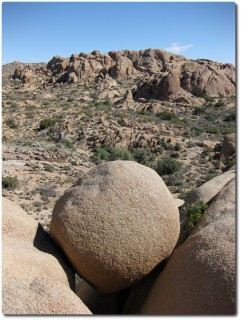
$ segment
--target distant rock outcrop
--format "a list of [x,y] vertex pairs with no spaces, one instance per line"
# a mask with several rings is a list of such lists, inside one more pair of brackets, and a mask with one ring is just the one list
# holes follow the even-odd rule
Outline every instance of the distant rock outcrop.
[[[96,50],[91,53],[72,54],[69,58],[55,56],[48,62],[47,67],[49,74],[48,84],[59,82],[77,83],[82,80],[105,78],[107,74],[116,79],[126,79],[139,78],[143,80],[139,85],[134,95],[135,99],[145,98],[146,99],[169,100],[173,101],[188,98],[189,102],[196,96],[208,95],[213,96],[235,95],[235,67],[231,64],[224,64],[203,59],[193,60],[188,59],[182,56],[169,53],[163,50],[153,49],[137,51],[129,50],[111,51],[107,54],[103,54]],[[22,80],[22,83],[30,83],[34,82],[37,72],[26,66],[23,69],[19,68],[15,70],[13,77]]]
[[220,154],[225,157],[233,156],[235,154],[236,148],[236,135],[235,133],[231,133],[231,134],[226,135],[223,140],[222,144],[222,148],[221,149]]
[[61,252],[57,249],[49,236],[36,221],[22,210],[19,206],[7,199],[3,197],[3,225],[2,223],[3,242],[3,313],[10,315],[47,314],[91,314],[88,309],[74,293],[71,289],[74,289],[74,272]]
[[159,175],[152,169],[131,161],[112,161],[98,166],[85,175],[56,202],[53,212],[50,230],[50,234],[63,250],[79,274],[101,292],[111,293],[127,288],[147,275],[159,263],[170,255],[176,243],[179,233],[179,218],[177,206],[171,194]]
[[236,278],[235,274],[236,270],[235,263],[236,258],[235,211],[235,180],[231,180],[212,202],[208,210],[203,214],[202,218],[189,237],[179,248],[175,250],[168,262],[164,270],[159,276],[155,282],[141,311],[141,314],[150,315],[232,315],[236,314]]

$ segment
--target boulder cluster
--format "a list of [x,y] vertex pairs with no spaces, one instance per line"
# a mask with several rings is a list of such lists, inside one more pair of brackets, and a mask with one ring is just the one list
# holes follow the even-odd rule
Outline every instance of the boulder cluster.
[[235,95],[235,67],[231,64],[224,64],[204,59],[192,60],[180,55],[171,54],[163,50],[155,49],[147,49],[138,51],[130,50],[110,51],[107,55],[95,50],[90,53],[73,54],[68,58],[58,56],[54,56],[48,63],[46,69],[36,70],[27,66],[15,70],[13,77],[15,79],[20,79],[23,83],[32,83],[38,76],[43,77],[48,85],[58,82],[77,83],[81,81],[85,81],[94,80],[99,82],[108,77],[118,80],[138,79],[141,80],[137,87],[133,93],[136,100],[143,98],[148,99],[179,101],[183,99],[199,97],[203,95],[218,96]]
[[[17,205],[3,197],[3,314],[102,314],[201,315],[235,314],[236,303],[235,298],[236,287],[235,276],[235,171],[231,170],[207,183],[206,192],[217,182],[221,187],[214,190],[211,197],[206,196],[203,185],[200,193],[203,201],[209,203],[208,209],[186,240],[183,236],[184,230],[180,226],[179,210],[174,199],[160,176],[153,170],[135,162],[118,160],[104,163],[92,169],[78,180],[55,204],[49,234]],[[82,279],[78,285],[74,287],[74,276],[76,272]],[[185,210],[185,204],[179,209]]]

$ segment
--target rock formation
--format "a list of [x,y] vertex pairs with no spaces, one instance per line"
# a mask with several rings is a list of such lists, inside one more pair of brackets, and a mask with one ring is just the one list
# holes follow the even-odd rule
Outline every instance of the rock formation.
[[178,209],[172,196],[159,175],[153,170],[135,162],[125,161],[113,161],[98,166],[85,175],[56,202],[53,212],[50,230],[50,234],[63,250],[78,273],[98,290],[102,292],[114,292],[128,287],[145,276],[162,261],[170,255],[176,243],[179,233],[179,222]]
[[[235,69],[233,65],[229,64],[224,64],[203,59],[191,60],[179,55],[175,55],[158,49],[146,49],[148,50],[133,51],[129,50],[111,51],[107,54],[103,54],[96,50],[91,53],[72,54],[69,58],[55,56],[47,63],[48,79],[49,84],[60,82],[76,83],[85,79],[103,79],[108,75],[115,79],[130,79],[137,78],[142,80],[139,84],[135,94],[135,99],[145,98],[146,99],[169,100],[173,101],[184,98],[188,105],[195,98],[203,95],[218,96],[235,95]],[[33,83],[37,75],[44,76],[29,66],[25,66],[23,69],[19,68],[14,71],[13,79],[20,79],[23,83]]]
[[236,137],[235,133],[232,133],[225,136],[222,143],[222,147],[220,153],[222,155],[225,157],[232,156],[235,154],[236,146]]
[[179,248],[174,251],[164,270],[159,276],[155,282],[141,311],[141,314],[150,315],[232,315],[236,314],[236,289],[235,266],[236,255],[235,242],[235,180],[231,180],[224,188],[213,200],[208,210],[204,213],[202,218],[189,237]]
[[2,226],[3,240],[3,313],[8,315],[47,314],[91,314],[88,309],[74,293],[71,289],[74,289],[74,273],[63,254],[55,247],[51,239],[39,224],[22,210],[19,206],[7,199],[3,197],[3,222]]

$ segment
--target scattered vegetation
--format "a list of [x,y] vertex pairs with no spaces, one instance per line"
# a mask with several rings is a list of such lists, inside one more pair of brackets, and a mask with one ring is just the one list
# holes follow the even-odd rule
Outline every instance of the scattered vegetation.
[[73,144],[70,140],[66,139],[61,139],[60,142],[61,145],[69,149],[75,150],[73,149],[75,149]]
[[49,165],[45,165],[44,170],[48,172],[54,172],[54,167],[48,164]]
[[157,162],[156,170],[159,175],[169,175],[179,171],[181,169],[182,165],[182,163],[176,160],[171,158],[172,157],[168,157],[163,159],[162,159]]
[[14,120],[16,119],[10,118],[5,121],[5,122],[8,127],[12,129],[14,129],[18,128],[18,125],[16,121]]
[[55,123],[59,121],[57,118],[46,118],[40,121],[40,125],[39,126],[40,130],[43,130],[54,125]]
[[187,213],[186,215],[188,219],[188,221],[185,227],[185,231],[190,232],[195,226],[200,219],[203,213],[208,209],[208,205],[203,203],[204,202],[196,202],[188,207],[187,209]]
[[3,188],[8,190],[12,190],[18,187],[19,186],[19,182],[17,178],[18,177],[5,176],[7,177],[3,177],[2,182],[2,186]]

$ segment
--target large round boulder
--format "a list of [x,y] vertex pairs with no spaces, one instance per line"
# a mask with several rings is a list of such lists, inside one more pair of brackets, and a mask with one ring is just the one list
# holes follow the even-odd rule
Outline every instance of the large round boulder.
[[59,199],[54,207],[50,229],[50,234],[63,250],[78,273],[98,290],[102,292],[114,292],[128,287],[143,278],[159,263],[170,255],[178,238],[180,227],[178,209],[171,194],[161,178],[155,171],[151,169],[132,161],[113,161],[97,166],[85,175]]

